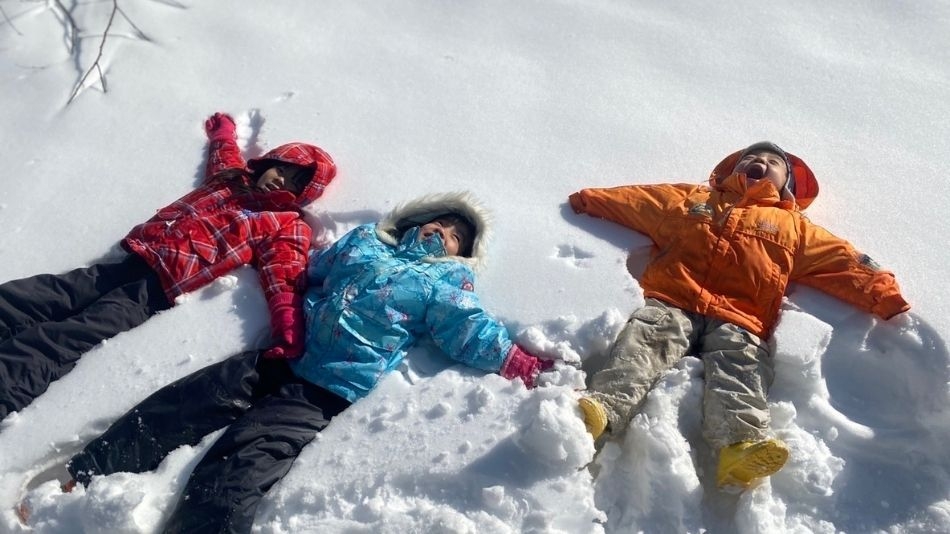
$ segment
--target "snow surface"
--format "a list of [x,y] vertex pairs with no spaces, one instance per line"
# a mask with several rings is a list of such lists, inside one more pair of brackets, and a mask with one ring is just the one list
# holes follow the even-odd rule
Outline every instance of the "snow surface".
[[[701,364],[688,357],[658,385],[625,437],[595,454],[573,402],[584,377],[567,367],[546,386],[534,390],[456,365],[423,347],[373,393],[331,423],[260,506],[256,532],[306,532],[950,532],[950,370],[946,192],[950,157],[950,4],[940,0],[909,2],[607,1],[330,1],[122,0],[100,62],[107,86],[93,73],[68,106],[69,95],[96,56],[113,2],[0,0],[0,140],[4,175],[0,182],[0,281],[69,269],[110,257],[124,232],[199,183],[205,147],[201,121],[218,109],[239,117],[241,141],[251,156],[288,140],[309,140],[327,149],[339,164],[340,174],[310,214],[329,240],[419,194],[470,189],[494,212],[495,237],[478,292],[521,342],[536,351],[595,363],[643,296],[635,278],[650,245],[642,235],[570,212],[566,197],[580,187],[676,181],[700,183],[723,156],[754,141],[770,139],[808,160],[823,186],[809,216],[895,271],[914,312],[885,323],[808,288],[792,287],[774,337],[778,372],[771,398],[775,433],[792,446],[789,465],[769,481],[738,496],[714,489],[712,453],[700,437]],[[24,494],[33,508],[33,533],[153,533],[209,441],[175,451],[156,472],[99,477],[87,488],[63,495],[55,486],[56,466],[152,390],[265,339],[268,317],[254,271],[244,269],[188,296],[176,307],[92,350],[39,400],[0,423],[0,532],[23,532],[11,509]]]

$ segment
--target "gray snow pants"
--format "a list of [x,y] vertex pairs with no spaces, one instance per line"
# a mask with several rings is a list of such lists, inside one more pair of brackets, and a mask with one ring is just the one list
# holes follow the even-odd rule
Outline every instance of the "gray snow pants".
[[704,363],[705,383],[703,406],[703,434],[708,443],[717,449],[736,442],[763,439],[768,431],[770,420],[766,397],[774,376],[772,355],[766,343],[757,336],[736,325],[695,313],[685,311],[656,299],[648,298],[644,307],[634,312],[615,342],[604,367],[590,378],[591,397],[601,401],[608,413],[609,427],[614,434],[622,433],[641,406],[647,394],[657,381],[681,359],[690,354],[698,355]]

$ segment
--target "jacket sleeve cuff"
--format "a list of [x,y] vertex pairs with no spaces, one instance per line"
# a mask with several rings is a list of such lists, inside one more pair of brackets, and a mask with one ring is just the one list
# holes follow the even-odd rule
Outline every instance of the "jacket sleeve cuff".
[[899,293],[895,293],[882,299],[873,306],[872,313],[885,320],[887,320],[898,314],[908,311],[911,307]]
[[584,199],[581,191],[579,191],[574,193],[569,196],[569,202],[572,209],[575,213],[586,213],[586,203]]

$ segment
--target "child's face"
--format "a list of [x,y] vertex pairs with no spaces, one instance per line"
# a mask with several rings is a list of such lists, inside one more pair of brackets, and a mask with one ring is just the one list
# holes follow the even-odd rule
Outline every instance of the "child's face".
[[465,226],[450,219],[446,219],[438,218],[420,227],[420,233],[423,238],[429,237],[434,234],[439,234],[442,240],[447,255],[458,255],[460,251],[466,250],[471,240],[471,236],[468,235],[468,230]]
[[264,192],[279,190],[283,189],[291,192],[296,195],[300,194],[312,174],[311,170],[305,167],[286,163],[279,163],[263,171],[256,183],[256,187]]
[[750,185],[755,182],[764,179],[771,181],[780,192],[784,186],[788,178],[788,170],[784,159],[779,155],[766,150],[753,150],[743,156],[735,166],[734,172],[745,174]]

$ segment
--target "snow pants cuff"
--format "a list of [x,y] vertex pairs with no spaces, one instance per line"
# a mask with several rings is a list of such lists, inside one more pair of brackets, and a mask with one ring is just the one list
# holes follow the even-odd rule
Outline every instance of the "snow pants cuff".
[[103,473],[100,467],[92,455],[87,454],[86,451],[82,451],[71,459],[67,464],[66,467],[72,478],[85,487],[91,482],[92,477]]

